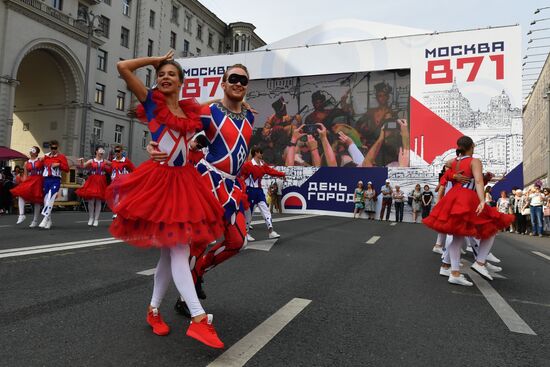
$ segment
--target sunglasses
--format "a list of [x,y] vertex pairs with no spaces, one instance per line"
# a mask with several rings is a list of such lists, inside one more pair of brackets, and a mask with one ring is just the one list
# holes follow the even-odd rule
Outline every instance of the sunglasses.
[[235,74],[230,74],[227,80],[229,84],[235,84],[239,83],[243,86],[245,86],[248,84],[249,80],[247,76],[243,75]]
[[50,150],[56,150],[59,148],[56,146],[52,146],[51,145]]
[[119,153],[122,151],[120,150],[115,150],[115,153]]

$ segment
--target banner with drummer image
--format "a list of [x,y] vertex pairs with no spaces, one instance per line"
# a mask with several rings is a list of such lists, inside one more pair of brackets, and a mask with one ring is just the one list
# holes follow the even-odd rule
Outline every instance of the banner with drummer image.
[[410,85],[410,69],[347,73],[251,80],[247,100],[258,112],[251,146],[256,145],[263,149],[263,160],[276,166],[349,167],[409,167],[410,141],[409,137]]

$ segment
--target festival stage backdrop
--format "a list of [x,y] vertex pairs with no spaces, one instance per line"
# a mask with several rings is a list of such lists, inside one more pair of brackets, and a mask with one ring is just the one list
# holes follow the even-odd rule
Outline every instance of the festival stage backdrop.
[[[485,169],[494,173],[497,180],[503,178],[522,162],[521,81],[521,36],[519,25],[484,29],[418,35],[284,49],[254,51],[245,53],[178,60],[184,68],[186,79],[181,98],[196,97],[203,101],[224,96],[219,84],[227,65],[242,63],[248,67],[252,81],[249,87],[248,101],[257,109],[255,141],[267,147],[266,161],[286,171],[288,176],[283,193],[285,209],[347,215],[353,211],[351,196],[345,195],[346,204],[342,205],[342,190],[352,194],[357,180],[373,181],[378,191],[385,178],[409,193],[417,183],[434,188],[444,162],[453,157],[457,138],[463,135],[471,136],[476,143],[476,155],[482,159]],[[283,118],[265,130],[266,121],[284,106],[291,125],[305,124],[314,109],[313,99],[322,100],[323,109],[334,112],[323,119],[313,115],[309,121],[320,122],[330,130],[331,145],[338,154],[336,167],[327,167],[327,158],[323,156],[320,168],[311,165],[312,159],[302,147],[307,143],[299,142],[296,150],[301,150],[290,168],[285,166],[284,148],[265,138],[275,132],[275,142],[281,136],[288,138],[288,122]],[[373,146],[373,137],[368,135],[368,129],[362,130],[362,121],[370,120],[379,131],[380,127],[399,119],[408,120],[409,144],[402,151],[401,160],[395,160],[394,152],[365,159],[362,164],[336,141],[339,130],[349,136],[365,158]],[[390,114],[382,117],[373,112],[381,105],[376,92],[386,92]],[[506,177],[507,186],[524,186],[520,174]],[[339,183],[332,196],[329,185],[319,201],[320,183]],[[406,205],[405,220],[410,219],[410,207]],[[396,138],[393,148],[401,146]],[[318,146],[323,150],[320,140],[316,137]],[[308,127],[313,135],[319,133]],[[268,179],[263,182],[268,185],[272,180]]]

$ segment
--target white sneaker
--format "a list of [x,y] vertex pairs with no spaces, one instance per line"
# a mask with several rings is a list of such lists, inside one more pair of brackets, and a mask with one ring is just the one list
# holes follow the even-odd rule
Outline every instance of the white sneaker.
[[48,217],[47,222],[44,227],[44,229],[48,229],[49,231],[50,227],[51,229],[52,223],[51,217]]
[[48,217],[44,217],[43,219],[38,226],[40,228],[45,228],[48,222]]
[[468,245],[466,249],[467,252],[473,252],[473,251],[472,247]]
[[473,283],[469,281],[465,278],[463,274],[457,277],[451,274],[449,277],[448,282],[452,284],[460,285],[465,286],[473,286]]
[[33,228],[37,227],[38,223],[38,222],[34,220],[30,223],[29,227],[32,228]]
[[475,271],[481,275],[483,277],[489,280],[493,280],[492,276],[489,273],[487,269],[484,265],[481,265],[476,262],[474,262],[471,267],[471,269]]
[[95,227],[98,227],[99,223],[98,220],[94,220],[93,222],[93,226]]
[[509,231],[510,233],[514,233],[514,232],[511,228]]
[[112,217],[112,219],[116,219],[117,215],[118,214],[114,214]]
[[252,224],[251,226],[250,224],[248,228],[250,229],[248,230],[250,230],[254,229],[253,228]]
[[90,218],[88,222],[88,226],[92,226],[93,224],[93,220],[94,222],[93,218]]
[[442,276],[449,277],[451,275],[451,271],[450,268],[448,268],[440,267],[439,275]]
[[496,257],[491,253],[489,253],[486,259],[488,261],[496,263],[500,263],[502,261]]
[[20,215],[19,214],[18,219],[16,223],[16,225],[20,224],[25,221],[26,217],[25,215]]
[[254,239],[250,234],[247,234],[246,238],[248,242],[251,242],[255,241],[255,237]]
[[278,233],[273,230],[269,233],[269,236],[267,236],[271,239],[278,238],[281,236]]
[[486,262],[485,265],[487,269],[488,270],[494,273],[502,271],[502,267],[496,266],[490,263],[491,262]]
[[442,247],[438,246],[434,246],[432,250],[432,252],[443,255],[443,251]]

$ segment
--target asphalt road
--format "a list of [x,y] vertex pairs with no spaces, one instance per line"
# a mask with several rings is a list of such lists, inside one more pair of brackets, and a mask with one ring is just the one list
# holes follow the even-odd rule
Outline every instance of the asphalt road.
[[[323,216],[275,216],[275,228],[282,236],[276,243],[266,242],[267,232],[263,223],[256,224],[252,233],[263,250],[248,249],[206,274],[204,289],[209,297],[202,303],[208,313],[214,313],[214,324],[226,347],[223,351],[211,349],[185,336],[188,321],[172,309],[177,294],[174,286],[170,289],[160,311],[173,330],[166,338],[153,335],[145,321],[146,308],[151,296],[153,276],[137,274],[155,267],[159,251],[138,249],[109,239],[110,213],[103,213],[98,228],[86,226],[87,214],[79,212],[55,212],[53,229],[48,231],[15,226],[16,216],[0,216],[0,366],[206,366],[213,362],[223,365],[230,359],[239,361],[239,350],[249,350],[251,355],[235,365],[263,366],[550,366],[550,240],[503,233],[497,237],[493,253],[502,260],[503,277],[468,288],[450,285],[438,273],[439,257],[431,252],[436,235],[420,224],[378,222]],[[504,321],[510,315],[509,308],[533,334],[512,332]],[[500,311],[492,307],[480,288],[493,290],[499,297],[490,297]],[[290,317],[287,309],[294,301],[301,304]],[[273,325],[278,323],[280,331],[273,332]],[[472,260],[467,254],[463,262]]]

